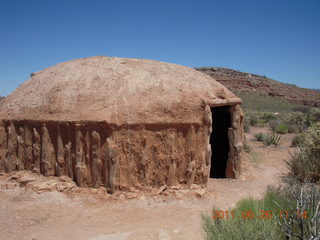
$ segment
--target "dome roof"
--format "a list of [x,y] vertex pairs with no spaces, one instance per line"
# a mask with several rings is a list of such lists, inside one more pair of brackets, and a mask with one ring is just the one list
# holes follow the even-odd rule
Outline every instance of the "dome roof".
[[108,57],[94,57],[78,59],[61,63],[32,74],[31,78],[24,83],[1,102],[1,109],[0,118],[5,119],[51,120],[58,121],[103,121],[114,124],[161,123],[193,123],[201,121],[205,105],[223,105],[240,103],[242,101],[225,87],[210,77],[191,68],[178,65],[149,60]]

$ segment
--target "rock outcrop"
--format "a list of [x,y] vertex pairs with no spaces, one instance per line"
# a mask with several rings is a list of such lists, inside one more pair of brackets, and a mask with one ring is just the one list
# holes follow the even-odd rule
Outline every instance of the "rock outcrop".
[[258,93],[263,95],[267,95],[279,97],[284,99],[292,103],[296,104],[309,106],[316,107],[320,107],[320,92],[315,90],[307,89],[298,87],[292,84],[288,84],[282,83],[266,77],[254,74],[237,71],[232,69],[216,67],[205,67],[203,68],[197,68],[197,70],[206,74],[210,76],[231,90],[236,93]]

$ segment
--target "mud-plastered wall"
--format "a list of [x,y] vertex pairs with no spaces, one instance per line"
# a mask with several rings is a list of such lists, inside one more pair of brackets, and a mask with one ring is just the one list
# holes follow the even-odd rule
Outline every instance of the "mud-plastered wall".
[[243,127],[244,121],[244,117],[243,112],[238,103],[237,105],[235,105],[230,107],[231,119],[231,126],[228,130],[229,146],[228,161],[227,159],[226,177],[229,178],[239,178],[242,172],[242,156],[243,150],[244,134]]
[[197,184],[206,185],[208,177],[209,169],[208,161],[206,161],[205,146],[207,138],[208,130],[204,127],[189,125],[156,125],[143,126],[129,129],[123,128],[113,134],[113,141],[117,148],[116,152],[119,154],[117,163],[119,176],[116,178],[120,186],[129,186],[142,185],[155,186],[183,184],[189,184],[193,183]]
[[163,185],[188,184],[192,183],[206,185],[210,166],[208,143],[209,130],[207,126],[203,126],[188,124],[160,124],[116,126],[103,122],[82,122],[32,121],[2,120],[0,124],[0,170],[8,172],[20,170],[31,170],[46,176],[59,176],[66,175],[73,179],[79,187],[97,187],[104,186],[111,193],[118,189],[124,189],[128,187],[149,186],[159,187]]
[[0,170],[4,170],[5,168],[5,160],[7,149],[7,136],[6,131],[4,125],[4,124],[1,120],[0,123]]

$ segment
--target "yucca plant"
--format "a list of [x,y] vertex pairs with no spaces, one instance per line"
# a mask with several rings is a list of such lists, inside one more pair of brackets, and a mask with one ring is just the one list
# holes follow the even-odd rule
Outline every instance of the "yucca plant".
[[264,137],[264,133],[260,133],[262,132],[255,134],[255,136],[256,140],[262,142]]
[[297,147],[301,146],[305,143],[306,139],[306,138],[305,134],[301,134],[294,136],[294,138],[292,139],[291,146],[293,147]]
[[282,124],[279,125],[275,127],[277,128],[275,129],[276,133],[280,134],[284,134],[288,133],[288,127],[286,125]]
[[255,134],[255,136],[256,140],[261,142],[266,146],[268,146],[272,145],[277,146],[280,144],[281,140],[281,136],[276,134],[270,134],[259,133]]
[[271,145],[278,146],[280,144],[281,140],[281,136],[276,134],[264,134],[263,139],[262,141],[265,146],[269,146]]

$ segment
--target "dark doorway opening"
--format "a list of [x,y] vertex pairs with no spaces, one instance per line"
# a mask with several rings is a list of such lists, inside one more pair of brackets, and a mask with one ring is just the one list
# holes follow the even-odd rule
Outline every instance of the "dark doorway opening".
[[226,171],[227,163],[229,148],[229,143],[228,130],[231,126],[231,121],[230,106],[222,106],[220,107],[215,107],[211,108],[212,120],[212,132],[210,138],[211,150],[212,154],[211,157],[211,161],[210,178],[226,178]]

